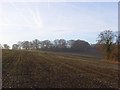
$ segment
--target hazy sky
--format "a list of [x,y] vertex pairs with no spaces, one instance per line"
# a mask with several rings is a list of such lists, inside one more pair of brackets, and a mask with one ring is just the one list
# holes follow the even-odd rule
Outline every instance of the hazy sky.
[[6,2],[8,3],[1,3],[0,6],[0,42],[1,44],[6,43],[10,45],[19,41],[29,40],[30,41],[34,39],[44,40],[48,39],[49,40],[59,39],[62,38],[67,40],[72,39],[79,39],[88,41],[90,43],[96,43],[96,39],[98,35],[101,31],[107,30],[109,29],[113,31],[117,31],[118,29],[118,3],[116,2],[101,2],[103,3],[95,2],[48,2],[50,3],[44,2],[35,2],[31,3],[23,2],[19,2],[15,3],[11,2]]

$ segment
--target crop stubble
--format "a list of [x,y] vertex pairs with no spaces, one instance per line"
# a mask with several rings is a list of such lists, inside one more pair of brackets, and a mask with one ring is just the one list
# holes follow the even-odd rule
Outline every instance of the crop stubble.
[[112,67],[117,67],[117,64],[107,64],[98,60],[94,60],[97,58],[92,57],[90,58],[73,55],[55,53],[47,52],[43,52],[21,51],[22,50],[16,51],[12,51],[4,50],[3,53],[3,58],[2,77],[3,88],[46,88],[50,87],[55,88],[66,88],[64,87],[73,88],[104,88],[106,87],[111,88],[109,87],[117,88],[118,86],[118,69]]

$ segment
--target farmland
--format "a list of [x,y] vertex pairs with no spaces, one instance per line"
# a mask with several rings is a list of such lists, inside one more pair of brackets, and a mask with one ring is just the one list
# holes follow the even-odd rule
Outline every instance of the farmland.
[[118,64],[114,63],[109,63],[102,60],[102,58],[94,56],[88,55],[77,54],[67,53],[50,52],[44,51],[32,51],[14,50],[3,50],[2,57],[2,87],[5,88],[117,88],[118,86]]

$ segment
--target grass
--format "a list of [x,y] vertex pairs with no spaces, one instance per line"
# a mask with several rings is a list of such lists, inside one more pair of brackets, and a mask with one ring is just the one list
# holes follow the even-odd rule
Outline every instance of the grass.
[[117,88],[118,86],[118,64],[114,63],[115,64],[111,63],[104,62],[98,57],[86,55],[73,54],[67,53],[46,52],[40,51],[27,51],[3,50],[2,71],[2,84],[3,88]]

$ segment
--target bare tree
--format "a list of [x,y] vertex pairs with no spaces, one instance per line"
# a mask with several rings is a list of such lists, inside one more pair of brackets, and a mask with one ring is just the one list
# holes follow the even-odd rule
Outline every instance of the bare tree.
[[34,49],[39,49],[40,45],[40,41],[38,39],[34,39],[36,40],[33,40],[33,46],[36,48]]
[[5,44],[3,46],[4,49],[9,49],[11,47],[9,45]]
[[101,32],[98,36],[98,40],[97,40],[99,45],[100,44],[101,44],[103,49],[105,49],[105,55],[107,60],[108,60],[110,59],[110,55],[112,51],[112,45],[115,38],[115,33],[109,30],[108,30]]
[[71,48],[76,51],[79,51],[84,52],[90,48],[90,44],[88,42],[81,40],[77,39],[79,40],[75,40],[73,43],[72,47]]
[[54,40],[54,48],[58,48],[59,43],[59,39],[55,39],[57,40]]
[[19,45],[17,44],[13,44],[12,47],[12,49],[19,49]]
[[68,40],[67,43],[67,48],[71,48],[72,47],[74,42],[76,41],[74,40]]
[[20,40],[18,43],[17,41],[18,49],[22,49],[22,42]]
[[41,48],[50,48],[52,45],[51,41],[47,40],[45,40],[41,42]]
[[62,39],[61,39],[58,41],[59,43],[58,47],[61,48],[66,48],[67,46],[66,40]]
[[22,48],[27,50],[30,49],[30,45],[29,41],[24,41],[22,44]]
[[34,42],[29,42],[29,49],[34,50],[32,49],[36,49],[33,43]]

